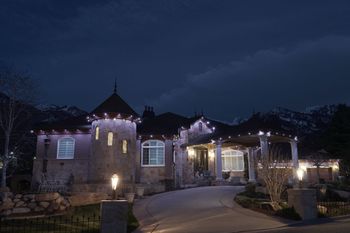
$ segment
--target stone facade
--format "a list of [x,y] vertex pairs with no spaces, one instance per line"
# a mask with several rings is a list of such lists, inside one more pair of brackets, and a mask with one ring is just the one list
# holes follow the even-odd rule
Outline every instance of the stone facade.
[[[89,167],[89,181],[93,183],[109,183],[111,177],[114,173],[118,173],[119,177],[125,182],[134,182],[135,178],[136,156],[136,124],[131,121],[119,119],[112,120],[111,118],[106,120],[100,120],[92,122],[91,149],[91,155]],[[123,140],[126,140],[127,144],[125,154],[122,150],[122,144]],[[109,132],[113,134],[111,145],[108,145],[108,136]],[[96,127],[99,127],[99,138],[96,140]]]

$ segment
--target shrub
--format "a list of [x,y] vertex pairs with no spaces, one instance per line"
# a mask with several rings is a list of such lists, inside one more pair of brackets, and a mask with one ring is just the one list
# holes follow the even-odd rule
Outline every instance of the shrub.
[[279,210],[276,211],[276,215],[282,217],[294,220],[301,220],[301,218],[299,214],[295,211],[294,207],[290,207],[286,208],[283,208]]
[[245,187],[245,189],[246,193],[255,194],[256,190],[256,185],[253,183],[247,183]]

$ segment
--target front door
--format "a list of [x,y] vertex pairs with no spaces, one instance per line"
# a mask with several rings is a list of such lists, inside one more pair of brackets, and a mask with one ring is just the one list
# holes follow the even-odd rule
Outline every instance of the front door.
[[208,150],[206,149],[195,149],[194,169],[195,174],[199,174],[199,175],[203,174],[203,172],[208,170]]

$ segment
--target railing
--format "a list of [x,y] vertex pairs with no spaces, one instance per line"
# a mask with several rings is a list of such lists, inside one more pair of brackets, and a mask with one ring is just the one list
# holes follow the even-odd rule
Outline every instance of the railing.
[[342,202],[328,201],[324,201],[322,202],[318,202],[317,205],[318,210],[321,215],[328,217],[340,216],[345,215],[349,215],[350,213],[350,202]]
[[93,215],[88,217],[81,216],[77,217],[73,216],[69,217],[65,216],[56,216],[41,218],[20,219],[6,220],[2,219],[0,222],[0,232],[3,233],[100,233],[100,216]]

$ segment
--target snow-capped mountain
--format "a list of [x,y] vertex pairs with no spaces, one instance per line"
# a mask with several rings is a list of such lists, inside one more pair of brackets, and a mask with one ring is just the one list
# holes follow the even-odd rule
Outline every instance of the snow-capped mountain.
[[300,135],[305,135],[315,133],[320,131],[324,129],[331,121],[334,114],[338,110],[338,105],[327,105],[323,106],[319,106],[307,108],[306,110],[300,112],[281,107],[275,108],[270,111],[265,113],[262,113],[258,116],[264,119],[278,119],[280,123],[282,128],[287,131],[297,132]]
[[39,112],[41,121],[46,122],[50,122],[67,119],[67,118],[80,116],[86,114],[86,112],[74,106],[70,106],[44,105],[39,105],[35,107],[39,110]]

